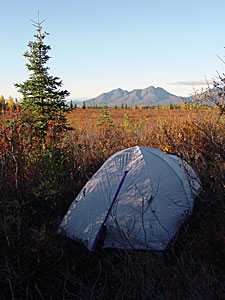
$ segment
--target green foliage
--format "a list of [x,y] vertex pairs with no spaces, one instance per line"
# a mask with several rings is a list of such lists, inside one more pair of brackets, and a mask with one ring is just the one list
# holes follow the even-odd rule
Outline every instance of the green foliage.
[[[4,124],[3,130],[0,134],[0,138],[4,138],[4,147],[8,150],[3,152],[0,161],[1,165],[0,184],[0,209],[5,213],[5,224],[7,227],[7,236],[11,236],[12,232],[16,232],[19,238],[23,233],[23,231],[30,227],[35,228],[40,228],[43,224],[48,224],[49,228],[58,222],[59,210],[63,202],[59,203],[59,198],[63,190],[71,178],[71,174],[73,163],[70,158],[70,149],[55,145],[54,138],[44,150],[38,142],[33,134],[32,123],[30,127],[26,121],[19,119]],[[7,239],[15,239],[14,235]],[[41,214],[41,218],[36,216]]]
[[129,115],[127,114],[125,114],[124,117],[124,124],[125,128],[131,128],[132,121]]
[[176,104],[172,106],[174,107],[172,108],[176,109],[180,109],[181,107],[181,105]]
[[36,27],[37,32],[34,36],[35,40],[28,43],[30,50],[25,52],[24,55],[29,61],[26,65],[27,69],[31,73],[28,80],[20,84],[15,84],[19,91],[24,96],[21,104],[24,110],[30,113],[30,118],[34,124],[34,132],[36,136],[44,140],[47,134],[49,122],[52,124],[54,123],[56,131],[61,131],[67,128],[65,115],[64,114],[67,109],[64,98],[70,94],[67,90],[59,90],[63,82],[57,77],[50,76],[48,72],[49,68],[45,65],[49,59],[48,52],[51,48],[50,46],[45,44],[44,40],[49,33],[42,32],[42,22],[40,22],[38,16],[38,22],[32,21],[34,26]]
[[112,117],[109,112],[107,108],[108,107],[104,105],[102,110],[101,112],[101,116],[99,120],[100,125],[104,125],[103,126],[106,130],[106,131],[110,130],[113,126],[114,125],[113,122]]

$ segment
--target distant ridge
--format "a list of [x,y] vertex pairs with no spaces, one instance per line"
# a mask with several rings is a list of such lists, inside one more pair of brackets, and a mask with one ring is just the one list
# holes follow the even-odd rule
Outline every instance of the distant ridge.
[[190,99],[190,97],[180,97],[172,94],[160,87],[155,87],[151,86],[144,89],[135,89],[131,91],[124,90],[120,88],[111,91],[100,95],[99,96],[85,101],[86,106],[96,105],[100,106],[107,105],[108,107],[112,107],[116,105],[120,107],[122,103],[127,105],[129,107],[136,105],[152,106],[159,105],[179,104],[183,104],[184,100]]

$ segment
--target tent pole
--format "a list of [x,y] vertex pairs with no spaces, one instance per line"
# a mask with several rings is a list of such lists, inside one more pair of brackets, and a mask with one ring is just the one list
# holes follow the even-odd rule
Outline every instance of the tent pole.
[[117,190],[112,202],[104,219],[104,220],[101,225],[94,241],[93,245],[91,249],[91,251],[94,251],[95,248],[99,239],[101,232],[111,211],[114,204],[117,198],[121,188],[124,182],[126,176],[129,171],[125,171],[120,183]]

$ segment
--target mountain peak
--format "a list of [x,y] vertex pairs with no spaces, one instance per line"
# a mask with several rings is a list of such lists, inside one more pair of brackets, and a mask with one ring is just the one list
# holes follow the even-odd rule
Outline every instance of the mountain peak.
[[170,103],[175,104],[179,104],[183,103],[183,98],[174,95],[168,92],[164,89],[160,87],[150,86],[144,89],[135,89],[129,92],[120,88],[117,88],[109,92],[104,93],[97,97],[86,101],[86,105],[92,105],[97,104],[102,107],[105,103],[109,106],[121,105],[121,104],[126,102],[127,106],[142,105],[148,106],[149,105],[169,105]]

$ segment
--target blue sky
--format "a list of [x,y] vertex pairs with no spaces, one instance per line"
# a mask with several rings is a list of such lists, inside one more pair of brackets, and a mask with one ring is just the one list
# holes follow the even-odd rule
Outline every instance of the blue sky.
[[90,98],[119,87],[130,91],[137,88],[145,88],[152,85],[162,87],[168,91],[177,95],[184,96],[190,95],[193,91],[193,86],[197,91],[204,87],[205,82],[217,77],[217,72],[223,74],[225,66],[217,56],[224,58],[225,52],[225,39],[224,35],[225,21],[225,0],[219,0],[147,0],[33,0],[0,0],[0,30],[1,36],[0,59],[0,95],[18,97],[22,96],[14,88],[13,83],[20,83],[28,79],[28,72],[25,66],[26,60],[22,54],[29,49],[27,45],[29,41],[34,39],[35,29],[29,19],[37,20],[37,13],[39,9],[41,21],[44,18],[43,29],[51,34],[44,41],[53,47],[49,54],[51,58],[48,63],[51,75],[60,77],[63,81],[63,89],[67,89],[71,93],[70,98]]

